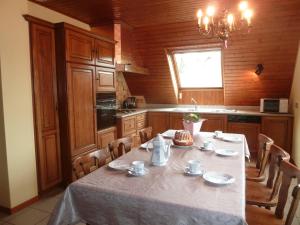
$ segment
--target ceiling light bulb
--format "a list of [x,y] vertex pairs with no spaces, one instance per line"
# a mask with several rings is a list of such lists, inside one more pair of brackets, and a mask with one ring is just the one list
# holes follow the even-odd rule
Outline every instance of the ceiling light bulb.
[[209,22],[209,19],[206,15],[203,20],[203,22],[206,26]]
[[231,14],[228,14],[227,19],[228,24],[232,25],[234,21],[234,18],[233,14],[229,13]]
[[215,10],[214,6],[208,6],[207,11],[207,15],[210,16],[214,16],[215,12]]
[[200,18],[203,16],[203,13],[201,9],[200,8],[197,12],[197,17]]
[[240,1],[239,8],[241,11],[245,11],[248,7],[248,2],[246,1],[242,1],[241,3]]

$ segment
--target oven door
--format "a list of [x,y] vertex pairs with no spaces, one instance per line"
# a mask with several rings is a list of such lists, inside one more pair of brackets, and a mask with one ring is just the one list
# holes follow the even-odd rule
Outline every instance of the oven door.
[[101,130],[106,128],[111,127],[116,125],[116,108],[112,107],[109,107],[97,106],[97,130]]

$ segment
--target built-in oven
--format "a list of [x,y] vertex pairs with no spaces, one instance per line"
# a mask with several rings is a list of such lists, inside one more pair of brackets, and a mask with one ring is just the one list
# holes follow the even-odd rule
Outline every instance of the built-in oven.
[[97,93],[96,95],[96,99],[97,119],[97,130],[101,130],[116,125],[116,107],[117,109],[116,100],[116,93],[114,92],[110,92],[108,93]]

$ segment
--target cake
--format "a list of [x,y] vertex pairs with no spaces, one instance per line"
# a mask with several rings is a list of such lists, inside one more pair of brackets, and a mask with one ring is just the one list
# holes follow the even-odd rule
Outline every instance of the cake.
[[184,146],[189,146],[193,145],[193,139],[189,131],[185,130],[178,130],[180,131],[176,131],[175,134],[173,141],[175,145]]

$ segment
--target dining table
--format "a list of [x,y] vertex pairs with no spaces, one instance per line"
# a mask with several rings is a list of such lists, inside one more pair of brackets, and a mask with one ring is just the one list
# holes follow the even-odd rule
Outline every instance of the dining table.
[[[193,137],[194,143],[189,149],[171,145],[171,153],[166,166],[151,166],[151,151],[144,148],[135,148],[113,161],[129,165],[136,160],[144,160],[148,173],[143,176],[131,176],[127,170],[116,170],[106,166],[100,168],[80,179],[70,184],[66,189],[61,199],[56,206],[47,225],[70,225],[82,222],[91,225],[225,225],[240,225],[247,224],[245,218],[245,159],[250,157],[249,149],[244,134],[223,133],[229,137],[234,138],[239,141],[227,141],[223,139],[215,138],[214,133],[208,132],[197,132]],[[204,174],[211,172],[230,174],[235,181],[229,184],[221,185],[208,182],[201,176],[190,176],[184,173],[188,160],[199,160]],[[218,149],[227,149],[234,150],[237,154],[230,156],[223,156],[216,153]],[[206,140],[213,144],[214,151],[204,151],[200,148]],[[173,129],[165,132],[166,141],[170,140]]]

